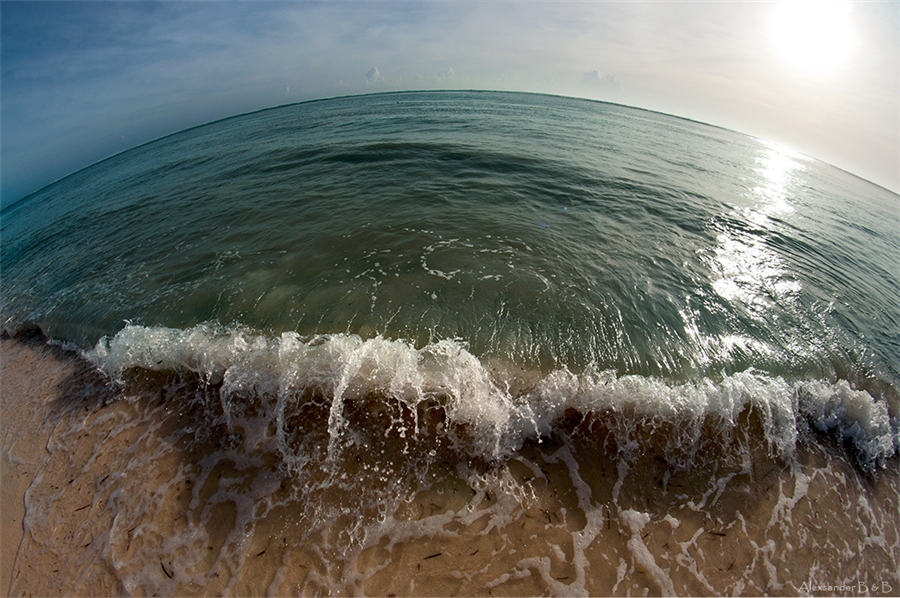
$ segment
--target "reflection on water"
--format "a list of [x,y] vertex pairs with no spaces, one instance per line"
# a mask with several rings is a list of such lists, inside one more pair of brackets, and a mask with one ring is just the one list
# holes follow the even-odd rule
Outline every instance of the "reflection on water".
[[715,255],[714,271],[717,277],[713,280],[713,287],[720,296],[730,302],[738,304],[751,313],[761,317],[765,315],[765,311],[775,304],[782,305],[801,290],[799,282],[785,278],[782,261],[778,255],[766,246],[765,242],[751,234],[732,231],[719,234]]
[[752,189],[753,196],[760,200],[755,210],[764,215],[783,215],[793,212],[793,208],[789,202],[789,189],[800,174],[807,169],[802,163],[803,157],[787,149],[771,143],[764,142],[764,154],[757,158],[757,165],[754,170],[761,178],[760,184]]
[[754,205],[733,211],[724,222],[733,223],[720,227],[712,265],[714,274],[712,286],[720,296],[730,302],[738,304],[758,318],[763,318],[773,303],[783,305],[800,292],[800,282],[786,277],[783,261],[767,244],[766,230],[769,226],[769,217],[786,215],[794,210],[790,203],[790,188],[795,176],[804,169],[797,155],[789,155],[788,151],[770,144],[757,162],[758,166],[755,171],[760,177],[760,184],[751,190]]
[[782,258],[770,245],[775,226],[773,218],[783,219],[794,211],[791,201],[791,187],[796,184],[798,174],[805,170],[801,157],[775,145],[765,145],[756,163],[757,184],[751,187],[746,198],[751,204],[733,208],[715,224],[716,244],[709,259],[712,289],[728,306],[728,310],[754,328],[768,331],[767,340],[731,333],[722,334],[714,339],[705,339],[704,345],[715,348],[718,355],[753,354],[761,357],[775,355],[778,350],[768,344],[780,336],[777,332],[784,323],[779,320],[786,315],[796,313],[802,287],[799,281],[791,275]]

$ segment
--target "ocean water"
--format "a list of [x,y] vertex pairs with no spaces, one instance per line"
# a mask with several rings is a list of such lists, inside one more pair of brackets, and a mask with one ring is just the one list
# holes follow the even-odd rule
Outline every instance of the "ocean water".
[[[775,144],[700,123],[613,104],[529,94],[480,92],[416,92],[342,98],[285,106],[211,123],[132,149],[65,178],[2,211],[2,320],[5,342],[4,395],[41,398],[3,438],[47,437],[39,472],[26,495],[25,529],[10,588],[14,593],[263,594],[871,594],[900,589],[900,196]],[[55,383],[36,392],[22,363]],[[35,563],[65,562],[52,573]]]

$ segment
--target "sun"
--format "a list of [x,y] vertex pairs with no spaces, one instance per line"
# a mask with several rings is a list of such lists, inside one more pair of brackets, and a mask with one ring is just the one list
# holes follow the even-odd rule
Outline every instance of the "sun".
[[835,72],[850,56],[853,44],[853,30],[851,21],[852,3],[847,1],[823,0],[812,1],[796,0],[777,3],[773,8],[769,24],[769,34],[773,50],[779,59],[799,74],[819,78]]

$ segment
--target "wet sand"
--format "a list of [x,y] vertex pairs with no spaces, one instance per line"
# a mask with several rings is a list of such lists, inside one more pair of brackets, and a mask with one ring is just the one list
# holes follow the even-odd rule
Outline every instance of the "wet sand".
[[0,512],[2,512],[2,527],[0,531],[2,538],[2,552],[0,552],[0,586],[3,590],[5,595],[10,583],[10,576],[18,547],[21,542],[23,531],[24,507],[24,496],[28,486],[34,477],[34,469],[15,462],[9,452],[5,450],[0,455],[0,478],[2,485],[2,499],[0,499]]
[[[46,449],[49,432],[42,424],[46,401],[58,394],[58,384],[74,371],[73,361],[47,349],[42,338],[33,338],[14,340],[6,338],[0,339],[0,487],[3,493],[0,508],[2,523],[2,548],[0,552],[0,589],[7,595],[18,549],[22,541],[25,510],[25,494],[48,455]],[[42,372],[32,377],[29,372]]]
[[[728,448],[699,439],[691,468],[674,467],[666,429],[636,430],[642,450],[626,461],[618,427],[632,425],[624,413],[568,414],[556,437],[529,444],[503,464],[462,462],[457,448],[436,444],[428,460],[415,455],[422,447],[383,432],[387,415],[363,405],[348,406],[347,416],[356,435],[343,451],[336,471],[324,469],[325,404],[298,408],[296,428],[310,428],[290,440],[309,461],[285,467],[269,422],[249,411],[226,424],[203,424],[215,396],[180,401],[184,389],[161,374],[140,374],[144,391],[124,395],[72,354],[32,339],[0,339],[2,362],[3,589],[14,595],[315,595],[355,593],[370,595],[891,595],[900,590],[900,486],[896,460],[874,475],[864,474],[829,440],[801,443],[792,459],[774,459],[754,429],[759,424],[749,412]],[[441,421],[420,413],[422,432]]]

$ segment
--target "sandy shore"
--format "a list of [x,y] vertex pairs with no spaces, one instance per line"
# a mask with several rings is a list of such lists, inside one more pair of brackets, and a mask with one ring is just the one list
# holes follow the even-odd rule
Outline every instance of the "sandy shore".
[[[104,401],[102,381],[85,363],[36,339],[0,339],[2,507],[3,521],[2,590],[13,595],[297,595],[362,592],[367,595],[714,595],[830,595],[815,585],[878,583],[900,588],[895,566],[899,555],[897,471],[865,477],[835,451],[811,447],[789,464],[754,453],[750,464],[727,459],[712,460],[713,468],[684,471],[667,470],[664,454],[652,452],[625,468],[601,438],[612,422],[599,418],[570,423],[586,430],[583,441],[527,446],[504,466],[484,470],[480,477],[466,477],[451,465],[452,453],[437,457],[429,486],[418,488],[381,522],[365,492],[397,472],[384,464],[403,462],[402,446],[381,445],[381,460],[373,459],[374,446],[352,445],[346,449],[345,477],[307,476],[301,484],[275,464],[280,457],[266,447],[269,425],[246,417],[227,430],[216,428],[205,435],[196,413],[181,408],[160,382],[158,396],[132,400]],[[340,479],[371,479],[372,484],[341,486]],[[377,414],[364,410],[369,425]]]
[[2,483],[2,499],[0,499],[0,513],[2,513],[2,527],[0,531],[2,538],[2,552],[0,552],[0,587],[3,591],[3,595],[7,595],[10,584],[10,577],[17,550],[23,535],[24,501],[24,495],[35,474],[35,469],[13,461],[14,457],[5,449],[0,452],[0,483]]
[[[0,342],[0,485],[2,489],[0,508],[2,523],[2,551],[0,555],[0,590],[7,596],[11,583],[11,577],[17,553],[23,537],[23,523],[25,515],[25,494],[48,455],[46,448],[49,431],[42,424],[50,404],[58,395],[60,386],[77,370],[71,360],[59,359],[56,351],[47,350],[42,339],[36,338],[21,340],[2,338]],[[43,372],[38,376],[21,375],[29,372]]]

